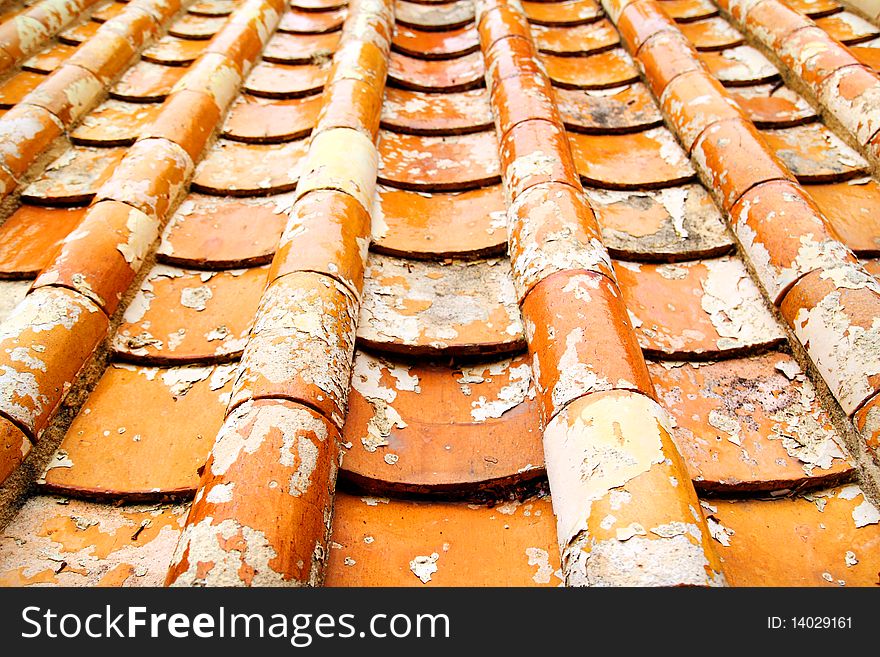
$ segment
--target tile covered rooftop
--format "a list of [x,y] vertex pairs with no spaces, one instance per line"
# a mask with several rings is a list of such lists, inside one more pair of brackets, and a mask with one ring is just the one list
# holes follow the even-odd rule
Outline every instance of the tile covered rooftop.
[[42,0],[0,6],[0,210],[0,585],[651,586],[873,586],[880,583],[880,264],[880,104],[878,6],[866,0],[568,0],[564,2],[355,0]]

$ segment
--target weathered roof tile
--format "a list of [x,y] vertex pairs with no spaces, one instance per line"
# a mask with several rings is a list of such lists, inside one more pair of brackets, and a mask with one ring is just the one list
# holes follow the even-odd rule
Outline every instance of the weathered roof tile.
[[[871,168],[880,161],[879,76],[836,38],[869,52],[878,30],[830,0],[604,0],[440,2],[376,0],[230,0],[101,2],[51,0],[58,13],[29,8],[30,42],[0,49],[0,70],[25,63],[0,92],[0,189],[5,209],[0,221],[0,395],[0,478],[25,491],[0,543],[1,584],[202,585],[459,585],[868,584],[877,511],[867,502],[880,460],[880,367],[873,333],[880,306],[876,280],[878,247]],[[784,555],[794,527],[814,527],[795,555]],[[829,520],[846,543],[823,538]],[[56,452],[36,442],[63,434]],[[87,500],[59,504],[49,491]],[[17,23],[0,24],[1,45]]]

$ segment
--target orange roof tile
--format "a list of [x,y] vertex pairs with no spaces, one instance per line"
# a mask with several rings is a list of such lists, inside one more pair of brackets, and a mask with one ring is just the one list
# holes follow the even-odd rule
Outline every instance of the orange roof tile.
[[12,506],[0,509],[0,585],[442,586],[875,585],[880,524],[880,379],[878,262],[880,238],[876,224],[880,76],[870,66],[880,30],[870,2],[822,0],[570,0],[549,1],[263,0],[40,1],[0,22],[0,396],[0,498]]

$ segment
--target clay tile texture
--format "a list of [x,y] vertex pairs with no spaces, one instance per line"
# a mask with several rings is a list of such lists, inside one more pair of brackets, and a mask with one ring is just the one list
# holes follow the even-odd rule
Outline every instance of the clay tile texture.
[[0,586],[876,586],[880,558],[880,188],[880,29],[876,18],[830,1],[654,0],[454,0],[245,0],[90,2],[57,2],[50,18],[30,6],[0,23]]

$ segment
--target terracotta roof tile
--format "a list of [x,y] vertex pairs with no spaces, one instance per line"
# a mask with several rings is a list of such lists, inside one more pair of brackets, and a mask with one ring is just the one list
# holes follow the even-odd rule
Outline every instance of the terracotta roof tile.
[[540,25],[575,25],[592,22],[601,17],[601,6],[594,0],[568,0],[564,2],[549,4],[542,2],[523,2],[522,6],[526,16],[530,22]]
[[22,198],[30,203],[50,205],[81,204],[90,202],[103,183],[113,172],[114,168],[121,160],[125,153],[123,148],[95,148],[74,146],[49,165],[41,176],[22,190]]
[[836,13],[842,11],[842,5],[834,0],[786,0],[785,4],[792,9],[805,15],[815,18]]
[[484,131],[492,128],[493,122],[489,96],[485,89],[477,89],[456,93],[432,94],[416,91],[387,88],[382,108],[382,127],[393,132],[429,135],[451,135]]
[[427,31],[399,25],[395,31],[392,43],[392,47],[397,51],[407,56],[424,59],[454,59],[479,50],[478,36],[474,25],[466,25],[458,29],[439,31]]
[[816,19],[816,24],[827,32],[830,36],[847,45],[852,45],[868,41],[877,37],[880,33],[877,27],[854,13],[844,11],[827,17]]
[[225,16],[231,14],[237,3],[233,0],[200,0],[189,7],[188,11],[193,14],[211,16]]
[[421,59],[394,52],[389,59],[389,83],[404,89],[433,92],[441,91],[445,92],[464,91],[482,86],[484,73],[482,57],[477,53],[465,54],[450,60]]
[[503,253],[507,243],[504,199],[500,184],[464,192],[432,193],[410,191],[380,186],[377,190],[377,200],[373,207],[372,226],[372,248],[378,252],[418,259],[429,259],[452,256],[490,255]]
[[293,98],[307,96],[320,92],[324,85],[327,74],[326,66],[310,64],[302,65],[288,65],[263,62],[256,67],[245,82],[244,89],[255,96],[280,99]]
[[459,28],[473,21],[473,4],[467,0],[453,2],[432,4],[428,6],[402,0],[396,0],[395,5],[395,19],[397,23],[404,26],[428,30],[443,31]]
[[[876,522],[877,510],[857,486],[850,485],[778,500],[713,500],[702,509],[709,519],[726,572],[734,586],[876,586],[878,530]],[[777,546],[799,545],[797,550],[783,555]]]
[[[363,497],[339,494],[336,501],[336,513],[328,558],[326,586],[557,586],[561,583],[559,553],[555,538],[553,512],[549,499],[535,498],[489,508],[461,503],[427,503],[376,497]],[[497,555],[497,559],[487,563],[484,557],[488,550]]]
[[[513,358],[452,367],[418,362],[413,364],[380,358],[359,351],[355,357],[348,411],[342,437],[346,450],[339,476],[374,494],[433,492],[458,495],[512,486],[541,476],[543,472],[543,455],[538,427],[538,412],[528,356],[519,355]],[[434,399],[433,403],[424,405],[425,398]]]
[[463,191],[500,183],[500,169],[494,132],[487,132],[441,137],[405,134],[383,131],[379,143],[379,164],[378,181],[389,186],[418,191]]
[[801,183],[833,182],[861,176],[867,173],[868,164],[857,152],[849,147],[820,122],[804,125],[772,130],[763,131],[767,143]]
[[[209,194],[245,196],[274,194],[294,190],[300,173],[300,162],[307,148],[303,140],[293,141],[276,144],[254,144],[220,139],[212,147],[198,166],[192,184],[192,189]],[[236,166],[230,167],[231,162]]]
[[162,262],[183,267],[202,267],[213,268],[244,267],[268,263],[271,259],[287,219],[279,208],[284,206],[287,197],[239,198],[193,194],[187,196],[168,223],[157,251],[157,258]]
[[635,331],[643,348],[649,353],[680,357],[684,355],[712,358],[725,353],[729,356],[746,350],[775,345],[783,340],[783,334],[772,315],[765,307],[760,291],[739,259],[726,257],[719,259],[699,260],[670,264],[658,264],[617,262],[615,269]]
[[301,64],[324,58],[329,58],[336,49],[339,42],[339,34],[335,32],[315,35],[297,35],[279,32],[274,35],[267,44],[262,55],[265,61],[290,64]]
[[358,327],[359,340],[380,350],[404,353],[443,353],[476,354],[507,353],[523,349],[522,325],[516,305],[516,297],[506,260],[456,262],[446,265],[424,262],[405,262],[399,259],[376,255],[370,257],[365,276],[364,303]]
[[733,248],[733,241],[727,233],[720,213],[706,190],[699,183],[654,190],[618,191],[608,189],[586,188],[586,193],[602,231],[602,239],[611,254],[624,260],[663,261],[685,260],[724,254]]
[[880,230],[875,222],[877,204],[880,203],[880,187],[876,181],[865,178],[825,185],[810,185],[809,194],[820,208],[844,244],[860,256],[873,256],[880,248]]
[[319,12],[336,10],[344,7],[348,4],[343,0],[292,0],[291,5],[292,8],[304,11],[310,11]]
[[2,277],[34,276],[48,264],[64,238],[78,226],[85,212],[84,208],[57,208],[23,205],[4,222],[0,230],[0,273]]
[[214,272],[189,271],[158,264],[145,278],[138,293],[128,307],[113,344],[114,351],[127,359],[153,363],[209,362],[213,360],[226,360],[241,353],[252,321],[257,301],[265,283],[266,270],[259,268]]
[[588,55],[610,49],[619,44],[619,36],[611,23],[606,19],[602,19],[596,22],[582,25],[558,27],[531,25],[531,31],[540,52],[558,55]]
[[[880,310],[874,258],[880,251],[873,222],[879,120],[873,108],[880,78],[840,41],[871,51],[877,30],[833,2],[764,0],[564,0],[560,2],[335,0],[137,0],[81,6],[14,56],[0,49],[8,110],[0,118],[0,252],[0,476],[18,498],[0,545],[0,584],[135,585],[637,585],[872,584],[870,551],[876,538],[876,466],[880,466],[880,383],[874,324]],[[797,556],[778,549],[794,540]]]
[[849,48],[858,61],[876,72],[880,63],[878,59],[880,52],[877,47],[876,39],[865,46],[852,46]]
[[567,89],[603,89],[621,86],[638,80],[638,72],[634,67],[630,58],[622,49],[614,49],[583,57],[544,55],[543,60],[547,73],[554,85]]
[[[140,505],[119,507],[51,496],[36,496],[28,500],[18,516],[5,528],[0,544],[0,561],[3,565],[0,580],[1,586],[24,586],[38,584],[51,584],[65,586],[156,586],[162,582],[175,541],[180,533],[187,509],[186,505]],[[22,539],[29,547],[23,551],[19,545]]]
[[195,61],[204,50],[206,46],[205,41],[183,39],[169,35],[166,35],[155,44],[143,51],[142,56],[145,61],[172,66],[186,66]]
[[[231,389],[234,365],[155,368],[115,363],[107,369],[72,424],[41,479],[44,489],[54,493],[88,498],[132,501],[163,500],[190,496],[194,493],[201,469],[220,426]],[[174,426],[173,437],[165,429]]]
[[143,129],[154,120],[160,108],[158,104],[146,103],[134,103],[113,99],[109,99],[91,111],[70,134],[71,139],[75,144],[100,147],[119,146],[131,146],[142,133]]
[[197,40],[206,39],[210,39],[224,24],[226,20],[224,16],[204,16],[190,13],[176,21],[169,27],[168,34],[181,38]]
[[815,111],[803,98],[788,87],[768,84],[746,87],[730,88],[730,95],[742,108],[750,119],[757,127],[764,128],[787,127],[809,122],[816,119]]
[[680,28],[682,32],[694,45],[699,51],[707,51],[724,50],[741,45],[744,41],[743,35],[720,17],[712,17],[702,20],[682,24]]
[[662,117],[649,92],[643,84],[637,82],[622,87],[602,90],[581,90],[555,89],[554,94],[559,111],[567,129],[572,131],[598,134],[624,132],[638,132],[650,128],[659,127],[662,123]]
[[854,469],[846,460],[842,439],[835,431],[813,387],[794,359],[784,353],[770,352],[763,355],[705,363],[665,361],[652,363],[650,368],[659,399],[671,412],[676,421],[673,436],[699,491],[719,492],[775,490],[822,486],[851,477]]
[[702,52],[699,57],[704,61],[711,72],[726,86],[748,86],[770,82],[778,79],[778,70],[759,51],[747,44],[719,51]]
[[157,64],[147,61],[141,61],[126,72],[116,85],[111,89],[110,93],[113,98],[135,102],[159,102],[165,99],[178,81],[186,72],[185,68]]
[[101,23],[93,21],[87,21],[59,33],[58,38],[61,43],[72,45],[79,45],[93,37],[101,26]]
[[688,182],[694,178],[695,174],[686,154],[664,126],[632,134],[612,134],[594,135],[569,133],[573,157],[583,183],[609,189],[636,190],[653,189],[678,185]]
[[280,143],[305,138],[314,126],[321,103],[320,95],[289,99],[266,99],[255,96],[242,95],[232,104],[223,129],[223,136],[238,141],[257,143]]
[[336,31],[340,29],[346,13],[345,9],[316,13],[290,9],[284,13],[278,26],[278,31],[305,34],[316,34]]
[[56,43],[22,62],[22,68],[27,71],[47,74],[52,72],[71,56],[77,47],[61,43]]
[[19,103],[24,97],[45,80],[44,74],[27,71],[21,71],[5,81],[0,86],[0,107],[10,108]]

